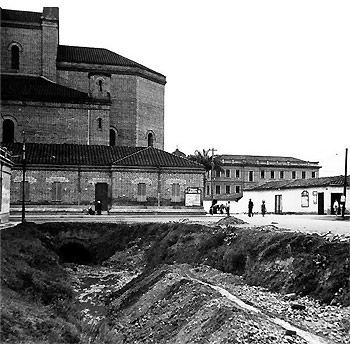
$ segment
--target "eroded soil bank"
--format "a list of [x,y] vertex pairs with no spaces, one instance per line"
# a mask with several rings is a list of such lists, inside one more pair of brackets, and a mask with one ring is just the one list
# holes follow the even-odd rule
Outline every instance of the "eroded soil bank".
[[[39,225],[28,223],[1,232],[2,264],[2,341],[10,343],[220,343],[309,343],[302,336],[273,322],[274,317],[286,321],[315,336],[316,343],[348,343],[350,326],[349,315],[349,241],[343,238],[327,238],[317,235],[278,230],[272,227],[242,228],[234,218],[223,220],[213,226],[185,223],[131,225],[123,224],[84,224],[50,223]],[[262,311],[257,314],[238,305],[212,286],[221,288]],[[75,229],[85,237],[63,242],[57,239],[63,232],[72,233]],[[84,265],[79,265],[79,258],[75,254],[84,255]],[[87,299],[91,301],[88,310],[83,306]],[[95,286],[92,293],[85,292],[89,286]],[[66,246],[77,251],[70,253]],[[92,234],[90,239],[87,234],[90,230]]]

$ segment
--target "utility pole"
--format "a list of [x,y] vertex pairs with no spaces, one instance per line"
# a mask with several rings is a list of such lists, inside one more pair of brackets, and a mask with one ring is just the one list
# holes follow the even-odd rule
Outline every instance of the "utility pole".
[[22,134],[23,136],[22,155],[22,222],[23,224],[26,220],[25,219],[25,186],[26,164],[25,145],[25,133],[23,130]]
[[345,216],[346,198],[347,178],[347,162],[348,152],[348,148],[346,148],[345,151],[345,166],[344,183],[343,198],[342,215],[343,219]]
[[216,149],[212,148],[211,150],[212,152],[211,169],[211,196],[212,206],[213,204],[213,198],[214,200],[213,191],[213,180],[214,164],[214,158]]

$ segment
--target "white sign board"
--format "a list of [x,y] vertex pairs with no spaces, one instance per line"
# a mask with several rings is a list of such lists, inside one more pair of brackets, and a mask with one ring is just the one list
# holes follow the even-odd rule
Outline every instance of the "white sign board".
[[186,189],[185,194],[185,206],[189,207],[194,206],[200,206],[202,205],[201,198],[201,189],[199,188],[190,188],[190,187]]

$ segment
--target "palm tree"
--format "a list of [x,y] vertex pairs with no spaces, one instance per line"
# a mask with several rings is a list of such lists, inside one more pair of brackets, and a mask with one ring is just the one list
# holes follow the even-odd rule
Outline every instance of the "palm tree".
[[222,163],[219,157],[220,156],[217,156],[209,155],[212,150],[210,149],[203,149],[201,153],[198,149],[195,151],[193,155],[188,155],[188,159],[195,161],[203,165],[205,169],[206,173],[204,181],[204,194],[206,191],[206,186],[207,182],[210,178],[211,181],[210,174],[210,172],[214,171],[223,172]]

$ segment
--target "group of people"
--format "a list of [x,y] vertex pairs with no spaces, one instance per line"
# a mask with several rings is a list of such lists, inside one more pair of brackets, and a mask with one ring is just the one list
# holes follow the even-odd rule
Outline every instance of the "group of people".
[[[252,200],[250,199],[249,198],[248,207],[248,215],[249,217],[253,217],[254,213],[253,210],[254,204]],[[261,206],[261,213],[264,218],[265,215],[267,210],[266,207],[265,201],[263,199]]]

